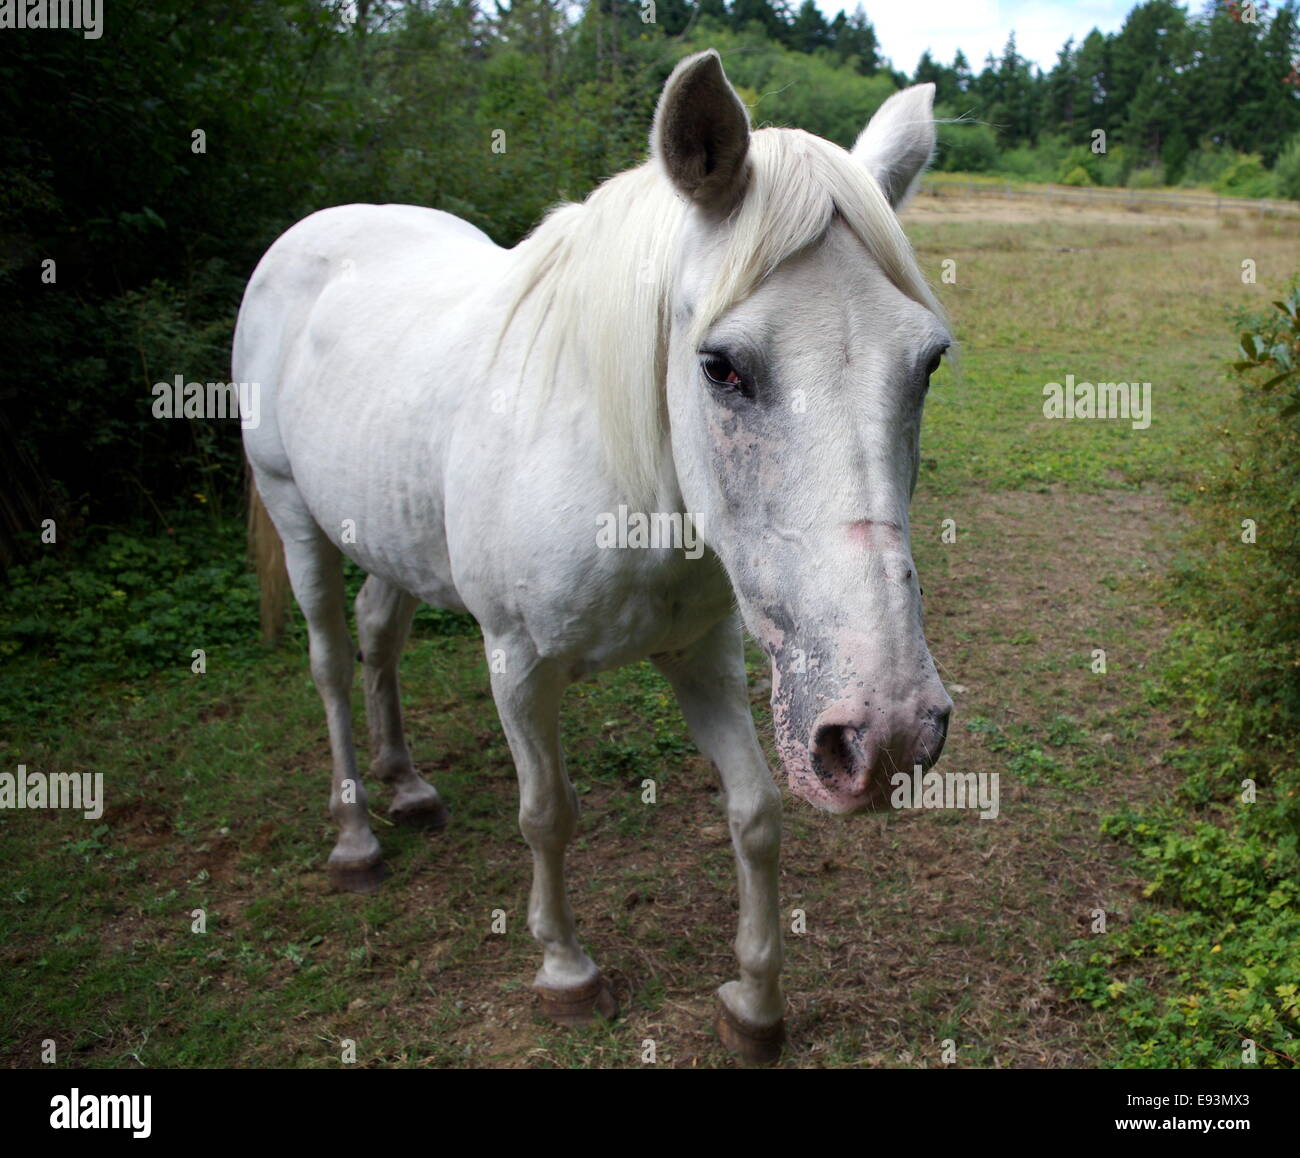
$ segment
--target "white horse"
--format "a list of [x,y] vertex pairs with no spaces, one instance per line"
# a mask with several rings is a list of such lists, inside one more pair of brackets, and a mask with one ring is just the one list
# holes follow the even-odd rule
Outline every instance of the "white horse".
[[[696,742],[720,772],[739,874],[738,978],[720,987],[718,1029],[726,1045],[751,1061],[776,1056],[784,1033],[777,875],[782,803],[752,724],[742,646],[742,619],[772,660],[772,700],[778,749],[794,794],[831,813],[878,805],[891,772],[929,766],[939,756],[951,707],[927,649],[907,523],[927,384],[951,338],[894,213],[934,154],[933,85],[914,86],[889,98],[849,152],[800,130],[752,128],[713,51],[681,61],[660,95],[647,162],[606,182],[583,203],[557,207],[527,240],[506,251],[456,216],[420,207],[355,205],[322,210],[285,232],[259,263],[243,299],[234,345],[234,379],[262,384],[262,422],[244,434],[255,487],[253,524],[273,522],[309,635],[311,671],[325,706],[333,760],[331,811],[341,830],[328,864],[337,885],[370,892],[384,873],[354,752],[349,706],[355,654],[347,626],[341,555],[369,573],[355,605],[375,775],[393,790],[392,817],[442,828],[448,815],[437,791],[416,772],[402,731],[398,660],[419,601],[472,613],[484,635],[494,697],[518,772],[521,829],[534,857],[528,924],[544,955],[535,982],[546,1014],[565,1025],[615,1013],[611,992],[577,937],[562,866],[579,814],[557,730],[561,693],[577,678],[649,657],[671,684]],[[621,506],[663,531],[697,528],[705,550],[657,539],[610,547],[605,529]],[[258,544],[267,622],[276,621],[275,536]]]

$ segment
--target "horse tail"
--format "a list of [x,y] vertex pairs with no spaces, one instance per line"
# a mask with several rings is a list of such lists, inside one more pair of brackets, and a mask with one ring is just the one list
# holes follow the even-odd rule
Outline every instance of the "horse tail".
[[282,542],[261,497],[250,468],[248,475],[248,549],[256,570],[260,593],[260,618],[262,641],[268,644],[276,644],[283,638],[289,582]]

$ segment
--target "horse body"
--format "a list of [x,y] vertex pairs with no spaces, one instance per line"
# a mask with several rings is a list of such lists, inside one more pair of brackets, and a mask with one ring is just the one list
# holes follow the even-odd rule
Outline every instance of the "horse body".
[[[769,1056],[781,1033],[781,947],[776,881],[781,805],[749,714],[741,617],[772,658],[778,746],[795,792],[831,811],[854,811],[877,797],[885,768],[937,759],[949,708],[925,646],[907,533],[907,504],[915,479],[923,367],[949,340],[885,198],[899,201],[933,150],[929,86],[900,95],[859,149],[873,176],[827,143],[782,129],[753,134],[713,52],[683,61],[664,88],[648,165],[613,179],[582,206],[565,206],[510,252],[448,213],[403,206],[351,206],[319,212],[288,231],[263,258],[244,297],[234,344],[235,379],[262,384],[262,423],[244,434],[256,488],[283,544],[288,577],[308,624],[312,673],[325,706],[334,766],[330,809],[341,829],[329,866],[340,887],[371,891],[384,871],[352,742],[349,700],[354,658],[343,599],[342,553],[369,573],[356,604],[374,774],[393,789],[391,816],[440,828],[448,816],[437,791],[416,773],[403,733],[396,666],[418,602],[471,612],[483,631],[493,694],[520,778],[520,825],[535,860],[528,925],[544,951],[536,982],[546,1011],[561,1023],[612,1010],[610,994],[577,938],[563,883],[563,852],[576,827],[577,799],[565,772],[557,716],[564,687],[581,676],[649,656],[671,683],[696,741],[721,775],[740,876],[739,979],[721,988],[720,1030],[730,1046],[750,1056]],[[678,545],[602,549],[599,522],[625,507],[695,518],[708,549],[694,559]]]
[[[435,606],[472,612],[491,640],[510,636],[523,623],[540,656],[566,664],[574,678],[691,642],[731,610],[731,586],[719,568],[703,586],[700,571],[674,550],[594,551],[599,516],[617,508],[622,496],[601,462],[596,416],[580,396],[558,393],[546,400],[546,423],[538,430],[535,400],[494,392],[491,382],[517,383],[521,355],[483,342],[483,318],[499,311],[501,274],[511,255],[457,217],[417,207],[355,205],[320,211],[288,231],[268,253],[251,280],[235,342],[236,371],[263,383],[263,422],[245,438],[259,486],[292,487],[322,534],[367,572]],[[675,510],[681,499],[668,495],[654,510]],[[348,452],[322,455],[323,446]]]
[[[442,469],[453,441],[470,369],[447,357],[457,342],[458,316],[472,302],[475,276],[499,254],[486,237],[448,214],[402,206],[349,206],[321,211],[289,230],[265,256],[250,282],[236,334],[234,359],[237,371],[263,383],[263,422],[246,436],[246,448],[259,484],[294,488],[320,531],[368,571],[423,599],[438,603],[457,598],[446,542]],[[414,308],[423,323],[404,335]]]

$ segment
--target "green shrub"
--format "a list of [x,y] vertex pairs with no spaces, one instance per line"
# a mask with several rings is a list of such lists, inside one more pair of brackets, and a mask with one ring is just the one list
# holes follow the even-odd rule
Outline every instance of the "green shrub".
[[1055,971],[1074,997],[1111,1011],[1125,1030],[1119,1059],[1123,1065],[1240,1067],[1244,1040],[1256,1042],[1258,1066],[1300,1067],[1300,615],[1295,562],[1300,555],[1300,294],[1297,288],[1263,317],[1246,318],[1235,368],[1242,381],[1230,425],[1219,431],[1223,464],[1207,474],[1195,496],[1196,523],[1170,593],[1186,620],[1175,635],[1165,683],[1189,709],[1189,745],[1174,757],[1185,773],[1180,801],[1148,816],[1109,817],[1102,830],[1134,846],[1147,870],[1147,898],[1129,925],[1108,933],[1085,960],[1076,955]]
[[1034,145],[1022,145],[1005,151],[997,162],[997,172],[1024,180],[1047,183],[1057,180],[1061,164],[1070,148],[1062,138],[1045,135]]
[[1230,149],[1204,142],[1200,147],[1188,153],[1184,161],[1180,185],[1188,187],[1198,186],[1212,188],[1222,175],[1235,162],[1236,154]]
[[1111,145],[1105,154],[1100,154],[1094,178],[1101,185],[1112,187],[1124,187],[1135,165],[1135,159],[1131,151],[1123,145]]
[[217,522],[198,513],[179,514],[163,532],[114,531],[73,558],[53,554],[9,573],[9,586],[0,591],[0,715],[16,723],[36,720],[109,683],[139,679],[159,670],[189,671],[194,649],[203,649],[210,659],[228,645],[246,646],[255,640],[258,598],[254,579],[246,564],[242,526],[237,521]]
[[978,173],[989,172],[998,166],[999,150],[995,131],[988,125],[971,121],[956,121],[938,123],[938,167],[941,171]]
[[1137,846],[1151,879],[1144,892],[1152,900],[1130,925],[1111,930],[1097,940],[1101,947],[1083,960],[1059,964],[1053,974],[1075,997],[1112,1012],[1125,1029],[1116,1060],[1121,1065],[1148,1068],[1244,1068],[1245,1041],[1255,1042],[1255,1064],[1265,1068],[1291,1068],[1300,1063],[1300,968],[1295,947],[1300,943],[1300,868],[1294,845],[1279,848],[1266,838],[1204,823],[1184,833],[1181,816],[1109,818],[1102,831]]
[[[1103,166],[1104,155],[1093,153],[1090,148],[1083,146],[1074,146],[1059,161],[1057,180],[1064,184],[1089,184],[1098,185],[1103,183]],[[1081,182],[1075,170],[1082,170],[1087,180]]]
[[[73,554],[51,555],[10,571],[7,586],[0,589],[0,718],[14,728],[47,723],[52,716],[85,716],[100,690],[119,693],[131,682],[159,674],[190,675],[196,648],[204,651],[207,665],[235,662],[258,651],[258,589],[246,556],[243,518],[214,518],[194,508],[174,515],[162,530],[144,526],[112,531]],[[476,634],[477,624],[467,615],[421,607],[414,624],[417,635]],[[354,597],[365,577],[360,569],[349,563],[346,571],[349,599]],[[291,618],[291,636],[300,647],[305,634],[300,615]]]
[[1255,154],[1238,154],[1232,161],[1217,177],[1213,187],[1217,192],[1231,196],[1268,198],[1278,194],[1278,184],[1275,175],[1266,169],[1260,156]]
[[1296,134],[1287,143],[1282,150],[1275,164],[1274,173],[1279,196],[1294,200],[1300,200],[1300,134]]
[[1135,168],[1130,171],[1126,183],[1128,188],[1138,190],[1162,188],[1166,182],[1163,167],[1158,165],[1148,167]]

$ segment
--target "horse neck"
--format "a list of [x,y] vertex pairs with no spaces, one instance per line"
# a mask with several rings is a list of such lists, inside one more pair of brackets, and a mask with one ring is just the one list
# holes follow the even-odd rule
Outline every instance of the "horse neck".
[[639,502],[665,501],[678,492],[663,420],[670,279],[685,209],[656,169],[648,164],[610,179],[582,203],[559,206],[514,252],[507,278],[506,318],[502,346],[509,350],[524,397],[539,418],[554,408],[585,407],[597,416],[596,428],[617,481]]

